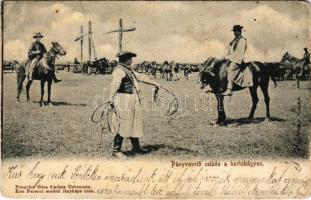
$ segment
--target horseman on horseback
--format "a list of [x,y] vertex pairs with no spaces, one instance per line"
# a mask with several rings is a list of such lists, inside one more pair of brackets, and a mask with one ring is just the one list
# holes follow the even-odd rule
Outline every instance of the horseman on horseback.
[[298,76],[301,77],[303,74],[304,70],[309,68],[310,60],[310,53],[309,53],[307,48],[304,48],[304,50],[305,52],[303,57],[304,61],[303,65],[300,70],[300,72]]
[[232,31],[234,32],[235,38],[232,40],[227,48],[227,56],[224,58],[227,59],[229,63],[227,79],[228,81],[227,89],[222,95],[226,96],[230,96],[232,95],[233,83],[236,82],[236,78],[237,79],[240,72],[240,65],[243,63],[244,55],[246,49],[247,43],[245,38],[241,34],[243,26],[238,25],[234,25]]
[[[38,63],[43,57],[47,52],[46,48],[45,47],[40,41],[44,36],[39,32],[37,32],[33,37],[35,40],[36,41],[32,43],[28,53],[29,62],[30,64],[26,73],[28,76],[30,81],[33,81],[33,78],[34,70],[37,66]],[[54,72],[55,69],[52,69],[48,66],[45,68],[53,71],[53,79],[55,83],[62,81],[57,79]]]

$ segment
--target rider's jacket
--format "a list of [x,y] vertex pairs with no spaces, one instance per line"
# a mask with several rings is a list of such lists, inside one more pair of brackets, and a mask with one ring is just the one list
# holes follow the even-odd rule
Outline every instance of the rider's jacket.
[[245,38],[241,36],[237,37],[236,37],[232,40],[227,48],[227,54],[226,58],[235,63],[240,64],[243,62],[245,50],[246,50],[247,43]]
[[304,55],[304,59],[307,64],[311,63],[310,62],[310,53],[308,52],[307,51]]
[[47,52],[45,47],[41,42],[37,42],[37,41],[32,43],[30,48],[29,49],[28,54],[28,58],[32,60],[33,59],[37,57],[38,58],[42,58],[44,53],[46,53]]

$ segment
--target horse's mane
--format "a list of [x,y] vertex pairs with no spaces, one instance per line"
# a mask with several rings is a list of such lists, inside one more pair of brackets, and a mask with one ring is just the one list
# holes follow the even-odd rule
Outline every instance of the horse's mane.
[[211,72],[219,72],[221,68],[221,67],[225,60],[216,58],[217,57],[209,57],[203,64],[202,70],[200,71]]

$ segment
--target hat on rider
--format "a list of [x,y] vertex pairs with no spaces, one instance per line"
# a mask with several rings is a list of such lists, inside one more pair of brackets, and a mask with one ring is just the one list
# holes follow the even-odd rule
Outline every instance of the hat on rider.
[[305,47],[304,50],[308,50],[309,49]]
[[234,25],[232,30],[230,31],[241,31],[243,28],[243,26],[238,25]]
[[36,34],[32,37],[35,38],[40,38],[45,37],[39,32],[35,33]]
[[136,57],[136,54],[132,52],[128,51],[122,51],[120,52],[115,56],[120,58],[123,57],[130,57],[128,58]]

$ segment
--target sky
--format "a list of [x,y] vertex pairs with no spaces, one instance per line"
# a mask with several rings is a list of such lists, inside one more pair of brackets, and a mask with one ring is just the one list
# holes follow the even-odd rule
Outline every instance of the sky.
[[[124,33],[123,40],[123,49],[132,51],[138,54],[134,61],[139,62],[145,60],[162,62],[166,60],[178,62],[203,62],[210,56],[221,57],[225,55],[225,48],[233,38],[232,25],[239,24],[245,27],[242,34],[247,38],[247,50],[245,56],[245,61],[255,60],[268,62],[279,61],[286,51],[298,57],[303,57],[303,47],[310,47],[310,6],[306,2],[280,1],[267,2],[249,1],[226,1],[220,2],[210,1],[206,2],[200,1],[191,2],[187,1],[152,1],[138,1],[134,2],[120,1],[102,2],[92,1],[88,2],[84,1],[35,1],[31,2],[17,1],[5,1],[4,6],[4,21],[3,25],[4,59],[12,59],[21,60],[27,58],[27,52],[33,40],[32,36],[36,32],[40,32],[45,36],[42,41],[49,50],[52,41],[57,41],[66,49],[67,55],[58,61],[73,61],[74,57],[80,58],[80,43],[73,40],[79,35],[81,24],[86,32],[88,20],[92,21],[93,36],[97,57],[105,57],[110,60],[116,59],[115,55],[118,51],[118,33],[104,34],[109,31],[118,29],[119,18],[123,18],[123,27],[128,28],[135,27],[136,31]],[[87,40],[84,44],[84,59],[87,60]]]

